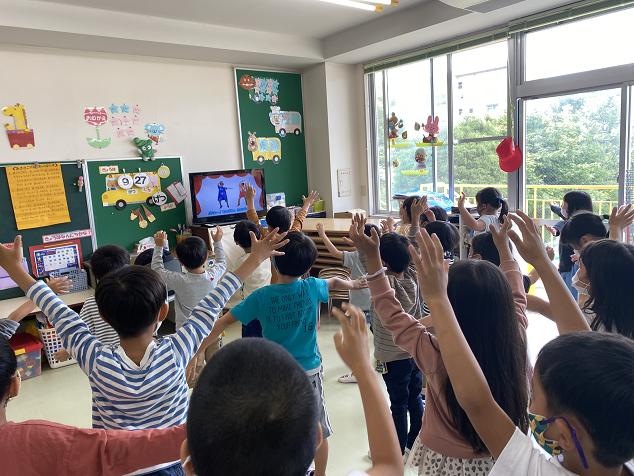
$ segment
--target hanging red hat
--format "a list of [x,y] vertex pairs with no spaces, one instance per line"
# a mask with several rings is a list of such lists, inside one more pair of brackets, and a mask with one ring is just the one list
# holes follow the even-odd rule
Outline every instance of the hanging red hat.
[[499,157],[499,165],[502,170],[506,172],[514,172],[522,165],[523,159],[522,153],[518,145],[516,145],[511,137],[507,137],[499,144],[496,150]]

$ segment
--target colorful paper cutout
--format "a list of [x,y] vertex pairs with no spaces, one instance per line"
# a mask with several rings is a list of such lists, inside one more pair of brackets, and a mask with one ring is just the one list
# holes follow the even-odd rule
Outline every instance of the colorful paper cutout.
[[137,105],[133,107],[133,113],[136,114],[140,114],[141,112],[141,108]]
[[135,116],[132,120],[133,125],[140,125],[140,120],[139,118]]
[[114,114],[119,112],[119,108],[113,104],[108,108],[110,110],[112,114]]
[[131,176],[127,174],[123,174],[118,176],[117,181],[118,186],[122,189],[127,190],[133,187],[134,183],[132,176]]
[[148,222],[146,220],[143,216],[140,210],[139,211],[139,216],[138,214],[139,222],[139,226],[144,229],[148,226]]
[[[128,204],[149,204],[152,199],[153,194],[161,191],[157,173],[148,171],[140,173],[148,177],[148,183],[146,187],[141,188],[135,187],[123,188],[119,187],[118,180],[122,175],[116,174],[107,175],[104,180],[105,182],[106,190],[102,195],[102,202],[103,206],[114,206],[119,210],[125,209]],[[131,181],[134,185],[134,180],[137,174],[136,173],[127,174]],[[156,180],[156,186],[153,186],[153,180]]]
[[12,166],[5,168],[13,208],[18,230],[37,228],[57,224],[70,222],[69,213],[60,163],[45,163],[37,165]]
[[121,107],[120,105],[121,113],[129,113],[129,109],[131,108],[124,103]]
[[151,139],[143,140],[135,136],[134,142],[137,147],[137,149],[144,161],[148,161],[149,159],[154,160],[154,156],[155,152],[153,148],[153,142]]
[[[271,138],[257,138],[255,141],[256,150],[252,150],[251,140],[251,134],[249,137],[249,144],[248,148],[252,151],[253,160],[257,161],[260,166],[264,164],[265,160],[272,160],[275,165],[279,164],[281,160],[281,140],[275,137]],[[252,139],[255,139],[254,134]]]
[[25,147],[31,149],[35,146],[34,135],[34,131],[28,128],[27,118],[24,106],[18,103],[14,106],[4,107],[2,110],[3,115],[13,117],[14,121],[14,125],[13,126],[8,123],[5,124],[9,140],[10,146],[15,150]]
[[130,127],[126,131],[129,137],[130,136],[134,136],[135,134],[135,133],[134,129]]
[[125,131],[120,129],[117,129],[116,134],[118,138],[121,138],[125,136]]
[[121,123],[121,121],[117,118],[113,117],[110,119],[110,123],[111,123],[113,127],[119,126]]
[[248,135],[249,135],[247,143],[248,149],[249,151],[254,152],[258,150],[257,138],[256,137],[256,132],[250,133],[252,132],[248,131]]
[[271,111],[269,114],[270,121],[273,126],[275,126],[275,132],[279,134],[281,137],[285,137],[288,132],[292,133],[296,136],[300,136],[302,129],[302,121],[301,114],[296,111],[281,111],[279,106],[271,106]]
[[244,74],[240,79],[239,83],[238,83],[243,89],[248,90],[253,89],[255,85],[255,83],[253,77],[247,74]]
[[98,108],[96,107],[91,110],[90,108],[86,107],[84,113],[84,120],[90,125],[95,126],[96,130],[97,138],[85,138],[90,146],[96,148],[104,148],[110,145],[112,139],[110,138],[101,139],[99,127],[108,121],[108,117],[105,108]]
[[120,118],[120,120],[122,124],[123,125],[127,127],[130,121],[127,117],[124,116],[121,120]]
[[388,137],[391,141],[397,140],[395,139],[398,138],[398,133],[397,128],[399,121],[398,117],[396,116],[394,112],[392,112],[390,117],[388,121],[388,126],[389,130]]
[[170,175],[170,169],[166,166],[163,164],[162,163],[157,172],[160,178],[165,179],[169,177]]
[[89,237],[93,236],[93,229],[86,229],[84,230],[79,230],[70,232],[66,232],[42,236],[42,241],[44,244],[75,239]]
[[153,194],[152,199],[153,203],[158,206],[162,206],[166,204],[168,199],[166,194],[163,192],[157,192]]
[[143,204],[142,206],[143,210],[147,218],[150,223],[154,222],[156,218],[155,217]]
[[149,123],[145,125],[145,130],[149,138],[157,144],[160,142],[164,142],[164,140],[161,140],[164,133],[165,129],[164,125],[158,125],[154,123]]
[[139,209],[135,210],[131,210],[130,220],[133,221],[138,218],[139,218],[140,214],[140,213]]
[[170,197],[171,197],[174,202],[179,203],[187,197],[187,193],[185,189],[180,181],[175,181],[169,186],[165,190]]
[[164,212],[176,208],[176,204],[172,202],[160,206],[161,211]]
[[112,165],[110,166],[100,166],[99,169],[99,173],[102,174],[111,174],[118,173],[119,171],[118,165]]

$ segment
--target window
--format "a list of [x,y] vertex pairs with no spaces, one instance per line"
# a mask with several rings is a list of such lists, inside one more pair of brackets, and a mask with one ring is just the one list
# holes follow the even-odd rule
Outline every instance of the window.
[[470,108],[469,111],[470,114],[473,114],[473,110],[474,112],[473,108]]
[[461,109],[460,108],[458,113],[461,117],[463,114],[463,110]]
[[489,104],[491,105],[487,105],[487,113],[495,112],[497,110],[498,104]]
[[462,82],[458,82],[458,89],[462,89],[463,88],[463,84]]
[[[534,80],[634,63],[634,49],[626,46],[631,43],[631,27],[634,22],[634,9],[627,9],[582,20],[572,22],[526,34],[526,80]],[[598,40],[593,42],[590,37]]]

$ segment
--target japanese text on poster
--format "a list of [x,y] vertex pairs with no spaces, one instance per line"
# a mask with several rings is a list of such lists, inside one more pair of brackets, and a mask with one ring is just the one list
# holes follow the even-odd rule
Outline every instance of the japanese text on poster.
[[12,203],[18,230],[37,228],[57,224],[70,222],[70,218],[67,203],[61,170],[61,166],[58,162],[46,164],[18,166],[7,166],[6,170]]

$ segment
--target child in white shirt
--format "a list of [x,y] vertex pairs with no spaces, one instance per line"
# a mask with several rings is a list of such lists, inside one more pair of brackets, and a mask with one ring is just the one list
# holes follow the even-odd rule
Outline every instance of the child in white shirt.
[[477,192],[476,197],[477,209],[481,216],[477,220],[468,211],[465,206],[466,197],[464,191],[461,195],[458,201],[458,205],[461,217],[467,227],[472,230],[474,236],[488,230],[491,223],[499,231],[500,227],[508,213],[508,205],[499,190],[493,187],[487,187]]

